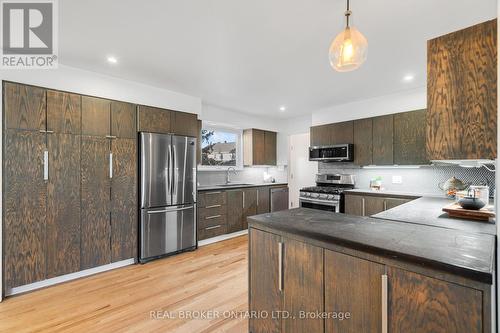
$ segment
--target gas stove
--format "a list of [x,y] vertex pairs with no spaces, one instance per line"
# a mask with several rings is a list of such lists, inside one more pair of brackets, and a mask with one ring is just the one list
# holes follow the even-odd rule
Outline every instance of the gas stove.
[[316,177],[316,186],[302,188],[300,191],[300,206],[303,207],[343,213],[344,211],[344,196],[343,194],[344,190],[354,188],[355,180],[353,175],[339,174],[318,174]]

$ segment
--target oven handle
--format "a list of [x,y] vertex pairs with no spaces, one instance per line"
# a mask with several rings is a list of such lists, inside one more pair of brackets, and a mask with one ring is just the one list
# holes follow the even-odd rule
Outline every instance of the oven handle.
[[300,198],[299,201],[302,202],[306,202],[318,204],[322,204],[330,206],[336,207],[340,205],[340,202],[336,201],[320,200],[319,198],[318,200],[314,199],[310,199]]

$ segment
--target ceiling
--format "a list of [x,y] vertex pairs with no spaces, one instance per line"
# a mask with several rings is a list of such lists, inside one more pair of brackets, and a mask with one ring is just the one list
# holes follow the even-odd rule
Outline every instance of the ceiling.
[[[224,0],[151,0],[146,1],[118,0],[65,0],[59,2],[60,18],[59,54],[61,63],[200,97],[204,103],[221,106],[252,114],[283,118],[299,116],[324,107],[426,86],[426,40],[496,17],[497,4],[495,0],[351,0],[352,22],[367,38],[369,43],[368,60],[359,70],[347,73],[337,73],[329,67],[328,50],[330,42],[343,27],[344,0],[256,0],[246,1]],[[114,66],[105,60],[112,55],[119,60]],[[403,77],[408,74],[416,76],[412,82],[403,82]],[[278,109],[283,105],[287,107],[284,113]]]

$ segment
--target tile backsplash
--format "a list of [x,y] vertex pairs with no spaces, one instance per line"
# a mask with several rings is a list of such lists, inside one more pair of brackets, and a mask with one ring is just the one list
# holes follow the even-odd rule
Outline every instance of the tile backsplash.
[[[242,183],[259,184],[264,182],[264,175],[266,173],[275,178],[275,182],[287,182],[287,166],[282,166],[280,167],[253,167],[245,168],[242,170],[238,170],[230,173],[231,182]],[[198,185],[201,186],[224,184],[226,180],[226,171],[212,171],[198,170]]]
[[[384,189],[392,191],[400,191],[415,192],[425,194],[439,195],[443,193],[439,188],[439,184],[454,176],[464,182],[473,185],[488,185],[490,188],[490,196],[494,196],[495,182],[495,173],[484,168],[466,168],[458,166],[424,166],[417,168],[380,168],[374,169],[366,168],[362,168],[347,164],[325,163],[320,162],[318,166],[319,173],[341,173],[354,174],[356,178],[356,188],[368,189],[371,179],[381,176]],[[396,183],[401,179],[401,183],[393,184],[393,176]]]

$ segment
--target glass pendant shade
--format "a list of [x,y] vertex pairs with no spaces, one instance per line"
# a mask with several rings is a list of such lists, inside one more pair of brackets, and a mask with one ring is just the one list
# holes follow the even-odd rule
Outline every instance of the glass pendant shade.
[[348,26],[343,32],[339,33],[330,45],[329,54],[330,65],[336,70],[340,72],[345,72],[354,70],[358,68],[366,61],[368,45],[367,39],[356,29]]

